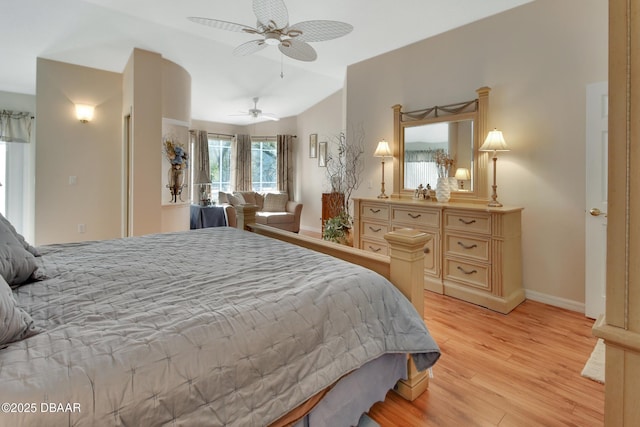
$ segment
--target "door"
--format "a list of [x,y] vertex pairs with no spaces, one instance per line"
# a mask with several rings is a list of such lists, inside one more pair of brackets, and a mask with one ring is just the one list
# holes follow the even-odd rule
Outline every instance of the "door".
[[607,186],[608,136],[608,85],[606,81],[587,85],[586,138],[586,183],[585,236],[585,315],[590,318],[596,318],[605,312],[606,280]]

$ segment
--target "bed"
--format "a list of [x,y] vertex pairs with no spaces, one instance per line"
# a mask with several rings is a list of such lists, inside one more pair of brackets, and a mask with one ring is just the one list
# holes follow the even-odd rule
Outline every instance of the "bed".
[[[98,425],[149,426],[161,425],[264,426],[299,421],[299,415],[287,420],[287,415],[309,413],[309,401],[318,410],[338,413],[332,421],[321,411],[313,425],[351,425],[358,422],[350,408],[326,406],[327,401],[342,401],[344,394],[354,395],[352,387],[374,390],[375,372],[393,372],[368,399],[379,399],[406,370],[406,354],[410,354],[419,371],[432,367],[441,353],[414,307],[388,280],[368,269],[314,251],[241,230],[222,227],[113,240],[31,247],[36,268],[27,283],[13,284],[12,294],[26,329],[14,341],[0,346],[0,400],[3,404],[0,425],[23,426],[71,426]],[[374,401],[354,404],[356,411],[366,410]]]

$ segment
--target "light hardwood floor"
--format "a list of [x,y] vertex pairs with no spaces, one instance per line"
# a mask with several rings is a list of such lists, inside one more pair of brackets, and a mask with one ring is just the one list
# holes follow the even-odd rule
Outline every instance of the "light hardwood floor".
[[581,314],[527,300],[506,316],[459,300],[425,291],[425,319],[429,329],[442,351],[442,356],[433,368],[434,376],[427,391],[412,403],[405,401],[393,392],[389,392],[385,401],[371,408],[369,415],[383,427],[400,426],[407,427],[430,426],[498,426],[502,427],[553,426],[602,426],[604,417],[604,386],[581,376],[581,371],[597,340],[590,334],[593,321]]

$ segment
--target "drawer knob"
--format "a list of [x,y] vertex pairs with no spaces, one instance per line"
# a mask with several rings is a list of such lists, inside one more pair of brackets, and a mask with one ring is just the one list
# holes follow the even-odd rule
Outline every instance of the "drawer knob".
[[471,220],[468,221],[462,218],[458,218],[460,219],[458,220],[466,225],[469,225],[475,223],[476,221],[475,219]]
[[381,231],[383,229],[379,228],[376,229],[371,226],[369,226],[369,229],[374,232],[376,233]]
[[380,212],[380,209],[375,209],[371,208],[369,209],[372,213],[376,214]]
[[462,248],[467,249],[473,249],[477,247],[477,244],[467,245],[460,241],[457,242]]
[[369,245],[369,250],[373,252],[378,252],[382,249],[378,247],[379,248],[372,247],[374,246]]
[[411,213],[408,213],[408,217],[409,215],[412,219],[416,219],[421,217],[421,214],[419,214],[415,215]]
[[457,266],[457,269],[461,271],[463,273],[467,275],[471,275],[472,274],[477,273],[477,270],[473,269],[475,270],[468,271],[461,267],[462,266]]
[[426,254],[430,253],[431,251],[429,247],[425,246],[423,252]]

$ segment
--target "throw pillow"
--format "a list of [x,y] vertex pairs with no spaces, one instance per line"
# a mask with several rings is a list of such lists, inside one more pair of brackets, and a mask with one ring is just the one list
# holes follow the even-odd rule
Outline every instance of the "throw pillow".
[[246,204],[246,202],[241,194],[238,193],[237,195],[227,194],[228,203],[234,206],[238,206],[241,205]]
[[252,191],[246,191],[242,192],[235,192],[234,195],[241,195],[247,204],[251,204],[255,205],[256,203],[256,196],[255,198],[256,193]]
[[227,193],[220,191],[218,193],[218,203],[221,204],[227,204],[229,203],[228,198],[228,193]]
[[268,212],[286,212],[286,205],[288,201],[288,195],[285,193],[268,193],[265,195],[264,202],[263,211]]
[[35,256],[40,256],[40,254],[36,248],[32,246],[26,241],[22,235],[18,233],[12,224],[0,213],[0,222],[4,224],[12,233],[17,240],[22,244],[25,249]]
[[34,322],[30,315],[19,307],[7,282],[0,276],[0,345],[2,345],[21,340],[34,335],[40,331],[35,327]]
[[0,274],[9,285],[20,285],[29,279],[35,271],[37,267],[35,258],[31,253],[24,249],[23,245],[16,239],[10,229],[6,227],[4,223],[0,222]]
[[255,203],[258,207],[258,211],[263,211],[264,205],[264,195],[263,195],[259,193],[255,193]]

